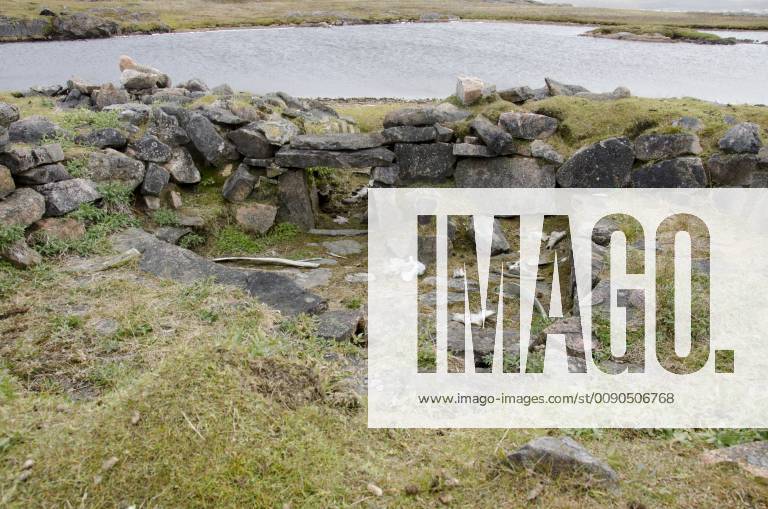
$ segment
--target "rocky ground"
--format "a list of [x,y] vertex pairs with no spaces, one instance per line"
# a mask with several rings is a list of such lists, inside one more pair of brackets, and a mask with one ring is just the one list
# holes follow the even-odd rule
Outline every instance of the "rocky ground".
[[[522,87],[500,91],[476,78],[462,78],[448,101],[417,104],[316,101],[275,93],[255,95],[192,80],[178,85],[160,71],[122,58],[120,85],[71,82],[0,96],[0,297],[0,402],[0,498],[7,506],[62,505],[108,506],[245,505],[268,507],[404,506],[681,507],[766,507],[764,432],[752,430],[368,430],[365,422],[366,190],[372,186],[431,185],[469,187],[637,187],[766,186],[768,155],[762,145],[768,123],[768,108],[757,106],[721,106],[694,100],[651,100],[633,97],[624,87],[605,94],[547,79],[543,88]],[[515,221],[498,222],[493,254],[514,272]],[[451,270],[472,255],[473,225],[458,219],[453,228]],[[423,248],[420,310],[429,324],[432,254]],[[630,261],[642,251],[629,225],[614,222],[604,230],[621,229],[632,243]],[[540,319],[534,332],[568,331],[568,322]],[[593,295],[602,296],[605,257],[597,256]],[[429,332],[422,335],[422,368],[429,369]],[[454,341],[450,350],[457,365],[463,356],[462,342]],[[583,350],[583,338],[570,338],[569,351]],[[547,224],[544,234],[555,239],[561,225]],[[422,246],[428,246],[430,225],[423,225]],[[550,287],[542,282],[538,297],[546,301]],[[701,263],[696,277],[707,278],[708,267]],[[247,257],[259,260],[214,261],[224,257]],[[552,251],[566,248],[566,239],[552,243]],[[592,339],[599,347],[604,329]],[[601,246],[606,232],[592,239]]]

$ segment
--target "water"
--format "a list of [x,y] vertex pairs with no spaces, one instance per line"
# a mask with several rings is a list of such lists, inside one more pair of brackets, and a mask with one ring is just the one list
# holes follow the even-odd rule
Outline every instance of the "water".
[[445,97],[453,92],[457,74],[476,75],[501,87],[521,85],[542,86],[544,76],[585,86],[594,91],[608,91],[620,85],[628,86],[635,95],[654,97],[687,96],[722,102],[743,103],[768,103],[768,45],[705,46],[692,44],[658,44],[577,37],[588,28],[577,26],[467,22],[448,23],[306,28],[250,29],[124,37],[98,40],[0,44],[0,90],[23,89],[33,85],[61,83],[74,75],[96,83],[119,80],[118,58],[122,53],[166,71],[176,82],[198,76],[211,86],[227,82],[235,88],[258,93],[280,90],[299,96],[336,97],[397,97],[410,98]]

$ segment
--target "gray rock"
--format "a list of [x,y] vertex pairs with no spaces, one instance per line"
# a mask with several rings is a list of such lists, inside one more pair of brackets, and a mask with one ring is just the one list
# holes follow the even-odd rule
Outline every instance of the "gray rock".
[[384,136],[387,144],[402,143],[423,143],[436,141],[438,136],[438,132],[436,128],[432,126],[423,127],[409,126],[397,126],[384,129],[381,134]]
[[453,155],[459,157],[475,157],[488,158],[496,156],[487,146],[469,143],[458,143],[453,145]]
[[143,163],[125,155],[112,149],[107,149],[101,152],[92,152],[89,158],[88,168],[90,172],[91,179],[95,182],[100,183],[114,183],[122,185],[134,190],[144,181],[145,168]]
[[725,152],[732,153],[758,153],[763,144],[760,135],[760,126],[754,123],[740,123],[731,128],[719,142],[719,148]]
[[518,104],[523,103],[535,97],[534,91],[529,86],[523,86],[519,87],[515,87],[499,91],[498,94],[504,100]]
[[194,78],[182,83],[178,84],[179,87],[184,88],[191,92],[205,92],[210,91],[208,87],[203,81],[199,79]]
[[[591,293],[592,305],[592,312],[594,317],[598,317],[609,321],[610,317],[611,286],[609,279],[604,279],[597,282],[594,287]],[[627,318],[627,326],[635,328],[642,325],[644,318],[645,307],[644,296],[636,294],[631,294],[629,300],[618,299],[617,304],[626,308]]]
[[234,96],[235,92],[228,84],[222,84],[211,89],[211,94],[222,97],[229,97]]
[[[546,345],[547,335],[562,335],[565,337],[566,355],[571,356],[584,357],[586,353],[592,349],[591,344],[585,344],[581,327],[581,318],[577,316],[558,319],[539,333],[533,340],[532,346],[539,346]],[[585,370],[578,372],[586,372]]]
[[252,203],[246,205],[242,205],[238,207],[235,213],[235,217],[236,221],[245,231],[256,234],[264,234],[274,225],[278,209],[277,207],[268,204]]
[[362,247],[360,243],[354,240],[348,239],[341,240],[323,242],[322,245],[324,247],[330,252],[337,255],[345,256],[358,254],[362,252]]
[[223,196],[227,201],[235,203],[242,202],[246,200],[253,190],[258,180],[256,176],[252,175],[249,170],[247,165],[241,164],[228,178],[224,184],[222,192]]
[[380,147],[386,143],[385,137],[380,133],[372,133],[368,134],[358,133],[346,133],[342,134],[308,135],[299,135],[292,138],[289,146],[294,149],[313,150],[359,150]]
[[395,165],[390,166],[376,167],[371,171],[371,176],[374,181],[387,185],[394,186],[399,182],[399,175],[400,171],[399,166]]
[[228,137],[234,144],[238,152],[246,157],[260,159],[271,158],[274,153],[274,149],[272,145],[261,131],[255,128],[252,123],[249,125],[229,133]]
[[299,129],[295,124],[288,120],[281,117],[278,117],[267,120],[256,121],[249,125],[253,128],[262,132],[271,145],[281,146],[290,142],[293,138],[299,134]]
[[171,244],[178,245],[179,241],[185,236],[190,233],[192,233],[192,229],[187,227],[160,227],[153,233],[158,239]]
[[545,82],[551,96],[571,96],[580,93],[589,93],[590,91],[584,87],[577,85],[571,85],[562,83],[549,78],[545,78]]
[[170,173],[165,168],[154,163],[148,163],[146,173],[140,190],[143,195],[159,196],[168,184],[170,179]]
[[758,153],[758,160],[759,164],[764,165],[768,165],[768,147],[762,147]]
[[9,127],[13,123],[19,120],[20,116],[18,107],[12,104],[0,102],[0,127]]
[[[472,326],[473,351],[476,367],[490,365],[490,358],[495,349],[495,327],[486,325],[485,328]],[[449,321],[447,328],[447,348],[450,353],[462,359],[465,353],[465,325],[454,321]],[[513,356],[519,355],[519,336],[517,332],[505,329],[502,338],[504,349],[507,354]]]
[[704,464],[715,464],[722,463],[735,464],[753,476],[764,479],[768,479],[768,442],[764,441],[754,442],[741,444],[719,449],[715,449],[707,451],[702,455],[702,460]]
[[227,285],[243,289],[256,299],[288,316],[294,316],[302,313],[317,314],[326,308],[326,302],[320,297],[302,289],[288,277],[277,273],[255,270],[245,271],[216,264],[188,250],[163,242],[153,235],[136,229],[130,229],[113,236],[113,246],[122,251],[133,248],[141,252],[140,269],[159,277],[189,283],[211,279],[218,284]]
[[511,135],[499,126],[495,125],[482,115],[478,115],[471,123],[470,126],[477,135],[494,155],[510,155],[516,152],[515,147],[516,143]]
[[611,219],[603,218],[597,223],[593,229],[591,238],[592,242],[600,246],[605,247],[609,245],[611,240],[611,236],[614,231],[619,231],[620,229],[618,224]]
[[25,269],[39,264],[43,261],[41,255],[36,251],[28,246],[26,242],[22,239],[0,249],[0,258],[9,262],[17,268]]
[[30,186],[41,185],[71,179],[71,177],[64,166],[60,164],[48,164],[39,166],[18,174],[15,177],[16,182],[20,185]]
[[55,85],[39,85],[30,87],[28,91],[26,92],[25,97],[34,97],[38,96],[53,97],[59,95],[63,92],[63,88],[57,84]]
[[684,116],[677,119],[672,122],[672,126],[689,131],[696,132],[701,131],[704,127],[704,123],[699,119],[695,117],[688,116]]
[[189,120],[186,125],[186,131],[195,147],[203,156],[208,162],[214,166],[219,166],[229,161],[233,161],[238,159],[238,153],[234,146],[222,137],[210,121],[200,114],[194,114]]
[[315,227],[314,208],[314,201],[313,196],[317,191],[310,187],[305,170],[290,170],[279,176],[278,181],[279,203],[278,219],[282,222],[289,222],[295,224],[305,231]]
[[382,147],[349,152],[310,150],[298,150],[284,145],[275,155],[275,162],[279,167],[294,168],[307,168],[321,166],[335,168],[364,168],[390,165],[396,156],[392,151]]
[[35,190],[45,198],[45,215],[57,217],[68,213],[78,208],[81,204],[94,202],[102,197],[92,182],[87,180],[78,178],[57,182],[35,187]]
[[[505,236],[501,227],[501,224],[498,219],[494,219],[491,243],[491,256],[496,256],[500,254],[508,252],[511,248],[509,243]],[[474,221],[473,226],[469,231],[470,237],[474,243],[475,240],[475,234]]]
[[532,440],[522,447],[508,456],[509,464],[543,472],[554,477],[562,475],[585,474],[597,481],[611,485],[618,485],[618,475],[609,465],[593,456],[582,446],[570,437],[557,438],[544,436]]
[[636,158],[642,161],[647,161],[677,157],[684,155],[699,155],[703,150],[700,144],[698,136],[691,134],[648,134],[637,137],[635,141],[635,150]]
[[713,184],[721,186],[751,186],[753,174],[759,170],[759,158],[754,154],[715,154],[707,160],[706,166]]
[[595,101],[609,101],[630,98],[631,94],[630,90],[626,87],[618,87],[611,92],[600,93],[584,92],[578,92],[574,95],[577,97]]
[[534,140],[530,145],[531,156],[537,158],[546,160],[557,165],[562,164],[566,159],[550,145],[542,140]]
[[399,177],[401,181],[416,181],[439,182],[445,180],[453,175],[456,161],[451,144],[441,143],[433,143],[431,144],[395,144],[395,152],[400,170]]
[[0,165],[0,200],[11,194],[15,189],[15,183],[9,168],[5,167],[7,166]]
[[579,150],[561,166],[557,173],[557,181],[560,186],[569,187],[619,188],[627,185],[635,158],[633,147],[627,138],[622,137],[618,138],[609,138],[583,148]]
[[40,220],[45,212],[45,200],[43,196],[30,188],[21,188],[17,189],[0,202],[0,226],[6,227],[17,226],[21,226],[26,227]]
[[42,116],[31,116],[12,123],[9,127],[9,140],[12,142],[36,144],[46,139],[53,138],[64,132],[59,127],[48,119]]
[[162,86],[162,84],[166,82],[167,78],[165,75],[152,72],[144,72],[133,69],[125,69],[121,74],[120,81],[126,90],[132,91],[149,90]]
[[470,116],[470,112],[460,109],[449,103],[442,103],[436,106],[430,106],[411,108],[406,108],[390,112],[386,115],[383,123],[385,128],[400,126],[427,126],[439,123],[449,123],[461,121]]
[[457,99],[465,106],[474,104],[482,99],[491,95],[495,92],[495,85],[487,84],[479,78],[462,76],[457,78],[456,93]]
[[0,152],[0,163],[9,168],[12,174],[15,175],[25,171],[35,166],[36,162],[32,150],[22,146],[10,146],[5,149],[5,152]]
[[646,165],[633,171],[631,175],[632,186],[638,188],[695,188],[707,186],[707,175],[701,159],[697,157],[681,157]]
[[468,188],[512,188],[517,187],[524,188],[555,187],[555,167],[536,159],[519,156],[501,157],[486,159],[466,159],[459,161],[455,173],[456,186]]
[[44,165],[56,163],[63,161],[65,157],[64,152],[60,144],[56,143],[32,148],[32,156],[36,165]]
[[434,125],[437,133],[437,141],[442,142],[449,143],[453,141],[454,135],[454,130],[444,126],[440,125]]
[[106,38],[119,34],[120,28],[117,22],[82,12],[69,14],[62,14],[52,17],[51,22],[51,32],[56,34],[57,38],[66,39],[85,39]]
[[104,111],[117,111],[119,120],[138,126],[142,124],[148,120],[150,116],[151,108],[146,105],[138,103],[115,103],[103,107]]
[[215,106],[204,106],[200,111],[208,119],[217,124],[229,127],[238,127],[248,123],[246,120],[244,120],[227,109]]
[[171,150],[171,158],[165,166],[174,182],[187,185],[196,184],[201,181],[201,174],[188,150],[182,147],[178,147]]
[[130,96],[125,90],[117,88],[112,83],[108,83],[101,86],[101,87],[98,91],[94,92],[92,96],[94,104],[97,110],[103,110],[112,105],[122,105],[130,102]]
[[10,140],[7,127],[1,126],[0,127],[0,153],[2,153],[10,142]]
[[163,143],[154,136],[146,134],[131,145],[137,159],[148,162],[163,163],[168,161],[171,156],[171,148]]
[[557,119],[543,115],[521,112],[507,112],[501,114],[499,118],[499,124],[515,138],[532,140],[537,139],[546,139],[553,135],[557,130],[559,124]]
[[127,146],[128,140],[119,130],[112,128],[103,128],[90,131],[87,135],[80,135],[76,136],[74,141],[81,145],[86,145],[95,147],[99,149],[112,148],[118,150],[122,150]]
[[362,332],[363,314],[360,310],[337,310],[333,311],[328,311],[318,316],[316,334],[318,338],[337,341],[341,342],[350,341],[358,332]]
[[51,241],[58,241],[67,242],[81,239],[87,233],[84,224],[74,218],[62,217],[48,218],[39,220],[32,226],[30,234],[27,240],[34,243],[45,243]]

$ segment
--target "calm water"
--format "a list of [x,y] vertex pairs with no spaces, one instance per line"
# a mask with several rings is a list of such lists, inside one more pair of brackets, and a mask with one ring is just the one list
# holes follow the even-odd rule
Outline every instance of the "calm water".
[[0,90],[21,89],[34,85],[60,83],[75,75],[93,82],[118,81],[117,59],[122,53],[166,71],[176,82],[197,76],[212,86],[226,82],[235,88],[259,93],[280,90],[299,96],[343,97],[444,97],[452,93],[457,74],[476,75],[502,87],[521,85],[541,86],[545,76],[586,86],[595,91],[606,91],[625,84],[637,95],[656,97],[692,96],[715,101],[739,103],[768,103],[768,45],[704,46],[689,44],[652,44],[578,37],[585,27],[499,23],[461,22],[441,24],[412,24],[326,28],[257,29],[137,36],[84,41],[0,44]]

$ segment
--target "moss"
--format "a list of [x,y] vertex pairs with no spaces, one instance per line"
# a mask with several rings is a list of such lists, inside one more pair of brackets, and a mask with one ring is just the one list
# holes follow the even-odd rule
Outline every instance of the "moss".
[[668,38],[675,40],[698,42],[704,42],[718,44],[732,44],[735,42],[734,38],[722,38],[715,34],[702,32],[688,28],[662,25],[616,25],[612,26],[605,26],[592,30],[591,33],[602,34],[613,34],[621,32],[625,32],[640,35],[652,35],[659,34]]

